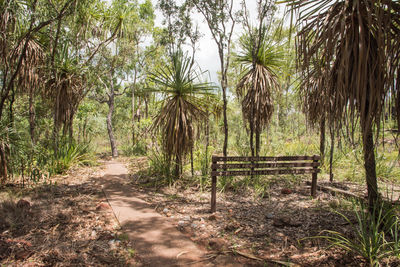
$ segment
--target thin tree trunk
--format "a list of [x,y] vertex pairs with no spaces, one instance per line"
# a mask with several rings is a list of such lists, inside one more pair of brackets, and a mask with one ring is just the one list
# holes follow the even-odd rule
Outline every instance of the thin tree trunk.
[[132,116],[131,120],[132,124],[132,145],[134,146],[136,142],[135,131],[135,97],[134,90],[135,90],[133,86],[132,91]]
[[220,61],[221,65],[221,82],[223,101],[223,111],[224,131],[224,137],[223,154],[226,158],[227,155],[228,143],[228,130],[227,109],[227,98],[226,94],[227,84],[227,80],[224,59],[225,61],[223,50],[221,47],[219,50]]
[[364,165],[366,172],[366,179],[368,195],[368,201],[371,211],[373,207],[378,200],[378,189],[376,171],[376,166],[374,149],[373,134],[371,126],[364,130],[366,131],[363,134],[363,145],[364,161]]
[[205,153],[206,161],[205,159],[206,166],[205,171],[206,169],[206,176],[208,173],[208,155],[209,139],[209,114],[207,110],[206,126],[205,129],[206,144],[205,145]]
[[141,98],[139,95],[138,100],[138,104],[136,112],[137,122],[138,122],[138,126],[139,128],[139,124],[141,119],[141,112],[140,108],[141,104]]
[[5,147],[4,143],[0,143],[0,157],[1,163],[0,167],[1,169],[1,173],[0,173],[2,177],[1,182],[4,185],[7,180],[8,176],[7,167],[7,160],[6,156]]
[[112,125],[112,118],[114,110],[114,99],[115,95],[114,86],[112,79],[112,75],[111,77],[110,86],[109,99],[107,102],[109,109],[106,120],[108,133],[110,142],[112,157],[118,157],[118,153]]
[[[320,151],[321,161],[321,165],[324,164],[325,152],[325,122],[325,118],[322,118],[320,124]],[[331,135],[332,137],[332,134]]]
[[132,142],[133,146],[134,146],[136,142],[135,131],[135,112],[136,114],[135,105],[135,92],[137,76],[137,72],[135,68],[135,72],[134,79],[132,89],[132,119]]
[[84,121],[82,132],[83,141],[86,143],[87,141],[87,129],[86,131],[87,127],[87,123],[88,121],[87,116]]
[[13,88],[11,96],[9,100],[9,121],[10,125],[13,125],[14,119],[13,104],[14,106],[15,100],[15,91]]
[[194,175],[194,169],[193,154],[193,145],[190,150],[191,162],[191,174],[193,178]]
[[255,156],[254,143],[254,126],[252,121],[250,121],[250,140],[251,156],[253,157]]
[[147,97],[145,95],[144,99],[145,105],[145,118],[147,119],[149,117],[148,110],[148,101],[149,101]]
[[71,114],[69,122],[68,130],[69,132],[69,141],[71,142],[73,141],[74,129],[73,124],[74,118],[74,114]]
[[260,137],[261,133],[261,129],[260,131],[259,127],[256,126],[255,138],[256,140],[256,153],[255,153],[258,158],[259,155],[260,149],[260,145],[261,139]]
[[181,166],[180,160],[178,155],[176,155],[175,162],[175,174],[176,178],[179,178],[180,176],[180,166],[181,168],[180,164]]
[[34,98],[34,93],[32,89],[30,90],[29,91],[29,117],[30,133],[31,141],[34,146],[36,142],[35,135],[35,117]]
[[335,139],[334,141],[335,136],[334,131],[333,129],[330,129],[331,144],[330,155],[330,163],[329,161],[330,167],[329,175],[330,179],[330,182],[333,182],[334,177],[333,172],[333,161],[334,149]]

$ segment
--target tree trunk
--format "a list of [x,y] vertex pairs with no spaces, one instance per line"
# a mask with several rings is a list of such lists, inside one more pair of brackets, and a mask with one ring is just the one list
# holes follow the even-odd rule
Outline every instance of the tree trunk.
[[226,76],[224,63],[223,50],[218,53],[220,54],[221,68],[221,83],[223,98],[223,110],[224,130],[224,137],[223,154],[226,158],[227,155],[228,143],[228,129],[227,110],[227,98],[226,94],[227,84],[227,78]]
[[14,106],[15,100],[15,91],[13,88],[9,101],[9,121],[10,125],[13,125],[14,119],[13,104]]
[[334,130],[330,128],[331,145],[330,154],[330,163],[329,161],[330,167],[329,175],[330,179],[330,182],[333,182],[334,177],[333,172],[333,163],[334,147],[335,142],[334,139],[335,137]]
[[261,140],[260,136],[261,134],[261,130],[257,125],[256,127],[256,131],[255,133],[256,137],[255,135],[256,143],[255,154],[258,158],[260,150],[260,144]]
[[321,165],[324,164],[325,152],[325,122],[325,118],[322,118],[320,124],[320,151],[321,161]]
[[205,163],[206,167],[205,169],[206,173],[205,173],[207,176],[208,172],[208,155],[209,139],[209,114],[207,110],[206,126],[205,129],[206,144],[205,145],[205,156],[206,158]]
[[180,159],[178,155],[176,155],[175,162],[175,174],[176,178],[179,178],[180,176],[180,170],[181,164]]
[[114,100],[115,94],[113,82],[111,76],[110,86],[109,99],[107,102],[109,109],[106,120],[108,133],[110,142],[112,157],[118,157],[118,152],[117,150],[116,143],[113,131],[112,122],[112,118],[114,110]]
[[[132,116],[131,120],[132,124],[132,145],[134,146],[136,142],[135,133],[135,86],[133,86],[132,89]],[[135,76],[136,78],[136,73]]]
[[191,165],[191,174],[193,178],[194,175],[194,169],[193,154],[193,145],[190,150],[191,162],[190,161]]
[[136,114],[135,105],[135,92],[137,77],[137,71],[135,68],[135,72],[134,79],[132,89],[132,119],[131,117],[132,125],[132,145],[134,146],[136,142],[135,131],[135,112]]
[[376,166],[374,149],[373,134],[371,126],[366,128],[363,127],[364,131],[363,136],[363,145],[364,161],[364,165],[366,173],[366,179],[368,195],[368,202],[371,211],[378,199],[378,189],[376,171]]
[[145,108],[145,118],[147,119],[149,117],[148,110],[148,103],[149,99],[145,96],[144,98]]
[[254,143],[254,126],[252,121],[250,121],[250,140],[251,156],[253,157],[255,156]]
[[29,92],[29,117],[30,133],[31,141],[34,146],[36,142],[35,135],[35,117],[34,98],[34,93],[32,89]]
[[71,114],[69,122],[68,130],[69,132],[69,141],[71,142],[73,141],[74,129],[73,124],[74,118],[74,114]]
[[5,147],[4,143],[0,143],[0,158],[1,162],[0,167],[1,181],[2,184],[6,184],[4,183],[6,182],[8,177],[7,166],[7,161]]

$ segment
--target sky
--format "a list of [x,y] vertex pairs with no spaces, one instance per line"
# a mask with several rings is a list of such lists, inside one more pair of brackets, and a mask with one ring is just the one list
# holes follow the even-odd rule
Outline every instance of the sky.
[[[210,81],[214,83],[219,84],[218,77],[217,73],[220,71],[220,62],[216,43],[212,37],[207,24],[201,14],[196,13],[192,16],[194,23],[197,23],[200,31],[203,35],[199,42],[198,47],[199,47],[195,54],[195,60],[199,66],[202,71],[208,71]],[[247,7],[250,13],[250,18],[256,18],[257,15],[256,10],[256,0],[247,0]],[[237,41],[240,35],[243,31],[240,25],[236,25],[233,36],[233,42]],[[156,9],[156,13],[155,26],[162,26],[163,17],[160,11]],[[235,0],[235,9],[240,8],[239,1]],[[283,7],[280,7],[278,13],[281,14],[283,13]],[[155,8],[157,4],[157,0],[152,0],[154,6]]]

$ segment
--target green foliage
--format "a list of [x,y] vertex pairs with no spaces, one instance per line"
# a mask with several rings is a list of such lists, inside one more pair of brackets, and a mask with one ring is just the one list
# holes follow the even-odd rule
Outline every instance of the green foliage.
[[349,223],[356,234],[355,238],[349,237],[342,233],[329,230],[322,231],[328,235],[326,235],[315,237],[328,240],[331,244],[331,246],[337,246],[361,256],[372,266],[379,266],[381,261],[387,257],[400,255],[399,244],[399,231],[400,221],[393,207],[389,206],[383,202],[379,202],[374,206],[372,211],[369,212],[366,205],[361,202],[353,202],[353,210],[358,223],[354,224],[348,217],[338,211],[337,213],[341,216]]
[[147,148],[145,143],[144,142],[140,142],[133,145],[134,146],[127,144],[129,145],[122,146],[121,148],[123,155],[128,156],[142,156],[146,155],[147,151]]
[[90,152],[90,148],[88,144],[81,144],[79,145],[74,142],[63,141],[60,146],[57,154],[52,156],[47,167],[50,174],[61,174],[65,172],[69,169],[74,166],[85,165],[91,165],[95,164],[95,160],[93,156]]
[[149,155],[149,168],[148,170],[150,175],[154,175],[160,177],[169,181],[172,182],[172,178],[171,163],[166,157],[163,153],[160,153],[155,151]]

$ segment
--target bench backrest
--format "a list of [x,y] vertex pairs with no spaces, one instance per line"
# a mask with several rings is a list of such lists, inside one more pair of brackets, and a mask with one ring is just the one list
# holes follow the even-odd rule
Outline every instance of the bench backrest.
[[320,172],[319,166],[320,156],[316,155],[312,156],[289,156],[267,157],[251,157],[229,156],[231,157],[215,156],[212,157],[212,169],[211,176],[238,176],[259,175],[282,174],[297,174],[316,173]]
[[312,173],[312,179],[311,194],[314,198],[316,196],[317,182],[317,175],[320,171],[319,167],[320,165],[320,155],[315,155],[313,156],[289,156],[267,157],[252,157],[230,156],[229,157],[217,156],[212,156],[212,169],[211,173],[212,179],[211,206],[211,212],[216,212],[216,192],[217,176],[237,176],[260,175],[283,174],[301,174]]

